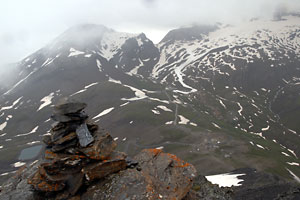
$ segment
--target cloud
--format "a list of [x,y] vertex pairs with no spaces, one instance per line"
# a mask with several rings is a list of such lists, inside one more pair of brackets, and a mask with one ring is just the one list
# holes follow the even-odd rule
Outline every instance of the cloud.
[[28,0],[24,1],[20,0],[5,0],[1,2],[0,23],[1,27],[0,36],[0,64],[19,61],[21,59],[42,47],[68,28],[77,24],[88,23],[102,24],[116,30],[136,33],[143,32],[151,39],[157,42],[161,39],[168,30],[182,26],[193,24],[209,24],[217,22],[230,23],[238,23],[254,17],[272,17],[275,10],[279,8],[285,8],[285,10],[300,10],[300,0],[185,0],[110,0]]

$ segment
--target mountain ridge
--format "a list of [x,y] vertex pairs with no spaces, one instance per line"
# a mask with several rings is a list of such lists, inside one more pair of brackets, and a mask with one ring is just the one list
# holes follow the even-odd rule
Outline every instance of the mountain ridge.
[[[53,44],[27,57],[20,62],[21,70],[14,85],[1,96],[0,120],[1,156],[2,167],[0,174],[14,171],[16,162],[28,162],[34,160],[20,160],[18,156],[22,150],[40,145],[43,132],[48,132],[51,123],[47,114],[52,105],[61,98],[69,96],[89,104],[88,111],[102,126],[112,132],[119,143],[120,149],[132,155],[144,148],[163,147],[168,152],[177,154],[192,164],[205,175],[228,172],[241,167],[252,167],[274,173],[287,179],[294,179],[289,170],[299,177],[299,147],[299,128],[297,124],[299,88],[299,42],[299,18],[288,17],[285,21],[262,22],[257,20],[249,22],[255,29],[251,30],[235,27],[222,27],[199,38],[187,41],[163,42],[155,46],[144,34],[132,35],[111,32],[116,41],[99,44],[105,35],[97,36],[94,42],[87,42],[85,47],[59,42]],[[262,27],[275,27],[275,33]]]

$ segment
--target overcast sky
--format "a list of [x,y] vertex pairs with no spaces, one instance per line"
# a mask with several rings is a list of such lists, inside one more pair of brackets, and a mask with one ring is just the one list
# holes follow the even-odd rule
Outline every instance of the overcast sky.
[[155,43],[159,42],[169,29],[194,24],[208,24],[217,22],[228,23],[239,23],[254,17],[271,17],[274,11],[279,7],[284,7],[289,10],[300,10],[300,0],[2,0],[0,8],[0,66],[5,63],[16,62],[47,44],[57,36],[71,26],[84,23],[90,23],[101,24],[119,31],[137,33],[144,32]]

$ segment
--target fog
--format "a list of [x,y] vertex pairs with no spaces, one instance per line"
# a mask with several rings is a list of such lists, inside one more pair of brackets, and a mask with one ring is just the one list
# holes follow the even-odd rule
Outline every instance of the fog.
[[[1,2],[0,23],[1,27],[0,34],[0,66],[6,66],[5,64],[19,61],[23,58],[44,46],[68,28],[77,24],[90,23],[101,24],[119,31],[135,33],[139,33],[144,32],[154,43],[158,43],[169,30],[174,28],[195,24],[211,24],[218,22],[232,24],[240,23],[255,17],[272,18],[275,12],[300,11],[300,0],[184,0],[118,0],[22,0],[4,0]],[[6,68],[0,67],[2,71]]]

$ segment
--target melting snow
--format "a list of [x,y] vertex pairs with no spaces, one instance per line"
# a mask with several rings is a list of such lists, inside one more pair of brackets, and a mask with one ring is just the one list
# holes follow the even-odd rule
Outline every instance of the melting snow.
[[35,133],[39,127],[40,126],[36,126],[36,127],[32,129],[29,133],[21,134],[16,135],[15,137],[17,137],[29,135]]
[[256,144],[256,146],[262,149],[266,149],[264,147],[258,144]]
[[45,103],[41,104],[37,111],[38,111],[47,106],[51,104],[52,102],[52,100],[54,96],[54,92],[51,93],[47,96],[46,96],[40,100],[40,101]]
[[240,108],[238,111],[239,115],[242,116],[242,113],[241,113],[243,110],[243,108],[239,102],[237,102],[237,103]]
[[247,174],[235,174],[225,173],[227,174],[222,174],[216,175],[206,176],[206,179],[209,181],[214,184],[218,184],[220,188],[221,187],[227,187],[236,186],[240,186],[243,184],[239,183],[243,181],[243,179],[238,179],[238,176],[242,176]]
[[216,124],[212,122],[212,125],[216,127],[217,128],[221,129],[221,127]]
[[122,82],[117,80],[115,80],[111,78],[110,77],[108,81],[123,85],[124,87],[128,87],[129,88],[134,92],[136,96],[128,99],[124,98],[123,98],[120,100],[127,101],[132,101],[141,100],[147,98],[154,101],[157,101],[168,104],[170,103],[166,100],[161,100],[157,98],[153,98],[149,97],[141,90],[128,85],[122,84]]
[[120,138],[116,137],[115,136],[114,141],[116,141]]
[[13,108],[23,97],[24,96],[21,97],[14,101],[12,105],[10,106],[2,107],[0,110],[0,111],[4,110],[8,110]]
[[298,158],[296,154],[293,150],[290,149],[286,149],[291,153],[297,158]]
[[1,124],[0,127],[0,131],[4,131],[2,130],[7,126],[7,122],[5,122]]
[[119,32],[110,31],[105,33],[104,34],[101,41],[101,55],[107,59],[108,60],[109,60],[118,52],[120,48],[125,42],[128,39],[136,36],[136,34],[121,33]]
[[119,84],[122,84],[121,81],[113,79],[112,79],[110,76],[108,81],[111,82]]
[[218,99],[218,100],[222,106],[226,109],[226,107],[224,103],[223,103],[221,99]]
[[270,126],[269,125],[265,128],[260,129],[263,131],[265,131],[269,130]]
[[73,48],[70,48],[70,54],[67,56],[70,57],[75,56],[83,54],[85,54],[85,52],[79,51]]
[[198,125],[196,123],[190,122],[190,126],[191,125],[196,127]]
[[113,107],[106,109],[101,112],[101,113],[91,119],[95,119],[105,115],[109,113],[113,110],[114,110],[114,107]]
[[181,115],[178,115],[178,116],[180,119],[181,120],[177,123],[180,124],[187,124],[190,120]]
[[158,115],[159,113],[160,115],[160,112],[156,110],[151,110],[153,113]]
[[161,146],[154,149],[159,149],[160,150],[164,148],[165,147]]
[[300,178],[296,175],[290,170],[287,168],[286,167],[287,170],[293,177],[299,184],[300,182]]
[[0,148],[1,150],[3,147],[3,145],[1,145]]
[[173,111],[165,106],[161,105],[157,106],[157,108],[159,108],[165,111],[169,112],[173,112]]
[[73,96],[80,93],[85,92],[88,88],[98,84],[100,82],[97,82],[90,84],[84,87],[85,88],[76,92],[69,96]]
[[33,141],[31,142],[26,143],[29,145],[37,144],[35,143],[40,143],[40,141]]
[[164,124],[168,125],[173,124],[173,121],[169,121]]
[[[177,75],[178,79],[178,80],[181,84],[182,86],[188,89],[190,89],[190,92],[187,93],[190,93],[195,92],[198,90],[194,88],[192,88],[192,87],[188,85],[183,82],[183,75],[182,71],[185,66],[186,65],[180,65],[180,66],[175,68],[175,74]],[[182,92],[183,91],[175,90],[178,92]]]
[[300,166],[300,164],[295,162],[287,162],[287,164],[291,165]]
[[25,162],[18,162],[20,161],[17,162],[11,165],[16,168],[19,167],[20,167],[26,164]]
[[87,57],[88,58],[92,56],[92,54],[87,54],[83,57]]
[[125,103],[120,105],[120,107],[121,107],[125,106],[129,104],[129,102],[127,102]]
[[101,64],[99,60],[97,58],[96,60],[97,66],[100,72],[101,70],[102,72]]
[[288,157],[290,157],[290,155],[284,152],[281,152],[282,154]]
[[143,62],[139,59],[139,65],[133,68],[131,71],[127,72],[127,74],[133,76],[131,75],[136,75],[138,72],[139,68],[143,66]]

